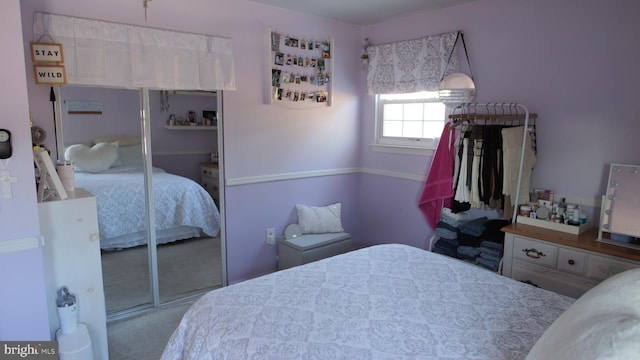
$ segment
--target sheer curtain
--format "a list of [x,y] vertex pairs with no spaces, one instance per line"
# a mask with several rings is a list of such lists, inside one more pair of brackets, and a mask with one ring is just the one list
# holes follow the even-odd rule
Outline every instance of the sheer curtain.
[[437,91],[441,79],[446,68],[448,74],[458,69],[458,61],[456,56],[452,56],[448,68],[447,63],[456,38],[457,32],[450,32],[418,39],[401,41],[379,45],[372,45],[367,48],[369,60],[367,79],[369,94],[405,93],[423,91]]
[[62,44],[67,82],[76,85],[94,85],[133,88],[142,88],[184,90],[235,90],[234,66],[231,39],[201,34],[186,33],[96,20],[35,12],[33,25],[34,41],[38,42],[43,39]]

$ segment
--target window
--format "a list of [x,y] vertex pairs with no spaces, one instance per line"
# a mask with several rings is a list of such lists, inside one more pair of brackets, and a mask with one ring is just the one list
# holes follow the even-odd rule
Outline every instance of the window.
[[434,149],[436,144],[434,140],[440,137],[445,122],[446,112],[445,105],[439,100],[437,91],[430,92],[420,92],[404,94],[382,94],[376,95],[377,110],[376,115],[376,145],[382,145],[429,149]]

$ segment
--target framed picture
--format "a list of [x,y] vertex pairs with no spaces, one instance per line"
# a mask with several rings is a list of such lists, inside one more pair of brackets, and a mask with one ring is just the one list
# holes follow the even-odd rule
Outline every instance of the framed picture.
[[203,110],[203,114],[202,116],[206,126],[207,125],[217,126],[217,120],[216,111],[212,110]]
[[38,189],[38,202],[42,202],[49,199],[56,200],[62,200],[67,199],[68,195],[56,171],[49,154],[46,150],[38,150],[34,152],[34,161],[39,172]]
[[47,43],[43,43],[31,42],[31,55],[33,63],[64,63],[63,57],[62,44]]
[[46,84],[61,85],[66,84],[66,76],[65,67],[62,65],[34,65],[34,70],[35,80],[37,84]]
[[67,100],[65,102],[68,115],[69,114],[94,114],[99,115],[103,113],[103,106],[102,102],[94,101],[73,101]]

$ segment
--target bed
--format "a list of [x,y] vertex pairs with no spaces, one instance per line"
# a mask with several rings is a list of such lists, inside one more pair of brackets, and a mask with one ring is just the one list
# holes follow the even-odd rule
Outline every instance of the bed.
[[[566,359],[593,358],[599,349],[584,343],[584,331],[591,329],[583,308],[589,308],[589,293],[577,300],[510,279],[471,264],[406,245],[390,244],[373,246],[235,284],[205,294],[187,310],[165,348],[161,359],[493,359],[539,359],[561,358]],[[640,308],[640,269],[624,280],[624,284],[602,289],[603,285],[626,273],[615,276],[593,289],[617,299]],[[636,328],[617,341],[621,350],[640,353],[640,316],[638,308],[626,326]],[[606,322],[600,312],[608,313],[625,307],[615,303],[612,310],[601,303],[592,310],[595,320],[590,325],[597,327]],[[606,334],[601,349],[612,349],[607,345],[618,323],[599,330]],[[619,289],[636,288],[634,297]]]
[[[122,249],[147,244],[144,173],[139,145],[121,146],[117,143],[99,142],[91,147],[80,144],[75,144],[68,147],[65,152],[66,159],[74,162],[76,168],[75,179],[75,187],[87,190],[96,197],[101,250]],[[220,213],[213,200],[203,187],[191,179],[169,173],[159,168],[152,168],[152,185],[154,197],[156,240],[157,244],[163,244],[179,240],[203,236],[214,237],[218,235],[220,227]]]

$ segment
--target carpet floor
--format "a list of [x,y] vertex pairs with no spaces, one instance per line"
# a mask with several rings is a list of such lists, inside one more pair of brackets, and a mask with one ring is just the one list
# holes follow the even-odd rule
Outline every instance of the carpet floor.
[[[222,286],[222,271],[220,237],[214,238],[199,238],[185,240],[163,245],[157,247],[159,285],[161,303],[200,293]],[[113,251],[103,251],[102,258],[103,277],[107,314],[111,314],[138,306],[151,303],[151,297],[149,279],[148,251],[146,246]]]
[[137,316],[111,322],[107,324],[109,357],[110,360],[158,360],[163,352],[165,346],[187,309],[192,305],[195,300],[187,302],[168,305]]

